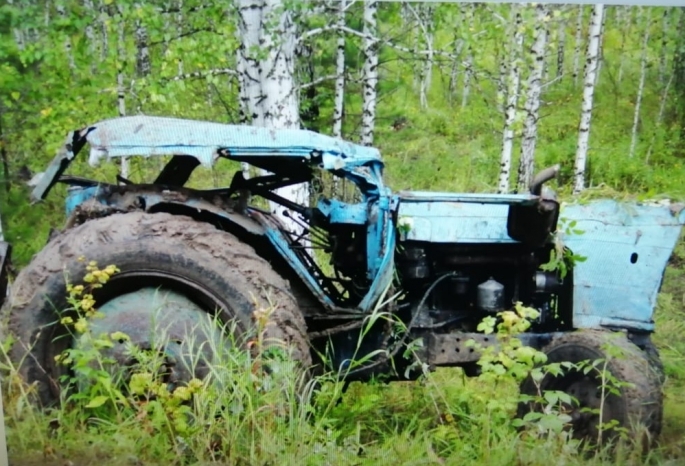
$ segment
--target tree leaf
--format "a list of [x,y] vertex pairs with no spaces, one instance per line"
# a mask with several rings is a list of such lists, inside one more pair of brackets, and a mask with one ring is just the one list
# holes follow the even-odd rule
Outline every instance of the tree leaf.
[[93,398],[91,400],[85,407],[88,408],[97,408],[103,405],[109,398],[106,396],[101,395]]

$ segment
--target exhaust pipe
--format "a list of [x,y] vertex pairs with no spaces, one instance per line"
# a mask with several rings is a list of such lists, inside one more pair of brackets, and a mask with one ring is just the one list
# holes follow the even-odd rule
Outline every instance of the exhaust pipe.
[[552,179],[556,178],[559,173],[560,169],[560,163],[553,166],[545,169],[538,173],[534,178],[531,183],[529,187],[531,194],[538,196],[542,193],[542,187],[544,183]]

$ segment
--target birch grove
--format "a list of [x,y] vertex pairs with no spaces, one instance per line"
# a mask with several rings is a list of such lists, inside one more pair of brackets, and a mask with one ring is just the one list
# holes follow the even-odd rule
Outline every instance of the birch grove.
[[575,158],[574,171],[574,187],[573,191],[577,194],[585,188],[585,171],[587,162],[594,94],[596,85],[596,72],[601,44],[601,27],[604,20],[604,4],[596,4],[593,8],[590,20],[588,44],[586,54],[586,65],[584,71],[584,84],[580,123],[578,129],[578,140]]
[[544,4],[537,4],[536,8],[534,37],[530,50],[530,60],[532,61],[527,82],[527,94],[524,109],[525,114],[518,172],[518,191],[527,191],[533,178],[534,168],[534,158],[537,139],[539,112],[542,89],[542,82],[547,44],[547,30],[546,26],[549,19],[548,5]]
[[[167,0],[160,2],[89,0],[37,2],[33,0],[8,0],[3,40],[7,57],[3,66],[5,118],[9,169],[23,156],[10,149],[15,145],[27,153],[36,150],[32,145],[18,146],[12,139],[23,131],[20,122],[29,121],[31,128],[54,124],[54,132],[98,113],[105,117],[138,113],[159,114],[280,128],[306,128],[366,145],[379,145],[392,166],[422,162],[424,155],[450,161],[435,163],[435,171],[451,164],[456,189],[526,192],[536,164],[562,164],[559,182],[581,190],[586,181],[577,174],[587,163],[591,117],[593,140],[593,164],[598,160],[597,181],[621,186],[620,175],[628,169],[606,170],[608,153],[625,147],[624,164],[646,161],[649,176],[672,162],[673,153],[685,153],[685,137],[679,130],[685,120],[685,53],[681,10],[673,8],[654,9],[650,28],[643,23],[649,8],[638,15],[636,6],[606,8],[606,44],[593,55],[588,49],[593,36],[600,45],[604,40],[590,33],[590,15],[596,24],[596,8],[585,6],[548,7],[537,4],[465,4],[358,2],[350,0],[235,0],[224,5],[198,0]],[[281,189],[280,194],[300,203],[310,202],[308,188],[300,186]],[[51,83],[25,91],[31,80],[42,83],[40,72],[59,69]],[[486,181],[469,174],[483,165],[491,167]],[[390,179],[401,184],[409,177],[390,168]],[[119,174],[127,178],[131,173],[125,158]],[[596,108],[591,96],[600,94],[602,106]],[[64,92],[79,88],[78,98]],[[245,178],[255,175],[243,164]],[[225,174],[216,169],[217,185]],[[595,83],[589,87],[587,78],[594,73]],[[604,54],[603,76],[597,75]],[[583,67],[592,56],[598,61]]]

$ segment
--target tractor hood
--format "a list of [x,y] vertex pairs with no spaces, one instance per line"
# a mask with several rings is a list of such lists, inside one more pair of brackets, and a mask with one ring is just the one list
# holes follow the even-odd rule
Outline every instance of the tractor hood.
[[32,196],[36,200],[43,199],[73,159],[87,142],[90,146],[89,163],[94,166],[108,158],[138,156],[187,155],[195,158],[203,165],[210,168],[219,157],[242,161],[272,171],[280,164],[306,163],[328,170],[350,171],[368,164],[382,165],[380,153],[377,149],[358,145],[324,135],[305,130],[283,129],[277,130],[252,126],[223,124],[211,122],[151,116],[133,116],[106,120],[72,132],[36,186]]
[[[653,313],[665,269],[678,240],[685,220],[685,206],[667,201],[641,202],[624,202],[612,200],[595,200],[591,201],[561,204],[558,229],[564,245],[582,260],[575,263],[573,275],[573,325],[577,328],[617,328],[648,332],[654,330]],[[520,224],[519,232],[543,232],[549,224],[531,222],[539,217],[519,216],[520,222],[511,222],[512,210],[518,208],[540,210],[534,207],[539,199],[531,195],[463,194],[405,192],[400,194],[398,221],[401,234],[400,241],[419,241],[449,243],[515,243],[521,241],[510,226]]]

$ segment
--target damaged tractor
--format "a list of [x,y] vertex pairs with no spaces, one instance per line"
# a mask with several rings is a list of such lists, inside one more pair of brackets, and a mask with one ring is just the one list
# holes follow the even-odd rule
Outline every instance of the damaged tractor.
[[[546,353],[552,363],[606,359],[606,369],[622,383],[619,391],[600,402],[601,378],[578,371],[543,378],[540,388],[564,391],[575,398],[570,422],[577,437],[596,437],[599,418],[636,432],[638,425],[655,437],[661,429],[663,372],[652,340],[654,307],[665,267],[679,237],[685,214],[679,206],[599,201],[562,206],[542,185],[556,175],[557,167],[543,171],[531,184],[529,193],[499,195],[428,192],[393,192],[383,183],[383,164],[378,150],[302,130],[278,130],[158,117],[136,116],[103,121],[71,133],[31,194],[36,202],[45,198],[56,182],[68,184],[67,223],[17,276],[3,309],[16,340],[11,355],[25,380],[36,383],[41,403],[50,404],[60,397],[60,376],[68,369],[55,363],[55,357],[75,343],[57,317],[68,301],[64,277],[78,284],[85,274],[81,257],[121,269],[95,296],[103,317],[93,324],[100,331],[126,333],[139,347],[152,348],[151,335],[166,331],[170,343],[160,349],[169,357],[168,382],[177,384],[203,375],[207,366],[189,364],[186,355],[200,350],[206,335],[196,332],[199,323],[214,317],[233,324],[232,333],[247,338],[254,332],[254,310],[270,307],[265,335],[285,346],[302,366],[316,368],[327,362],[349,380],[363,380],[382,375],[388,379],[419,378],[422,367],[461,366],[469,376],[478,373],[479,352],[470,342],[485,346],[498,344],[496,338],[478,331],[478,323],[520,303],[540,313],[520,340]],[[91,165],[116,157],[169,156],[168,161],[155,180],[143,185],[120,178],[114,184],[64,175],[66,168],[88,145]],[[322,197],[306,206],[280,196],[279,188],[310,182],[323,170],[355,187],[357,202]],[[229,186],[205,191],[184,186],[197,166],[210,167],[224,160],[246,163],[262,171],[248,180],[238,170]],[[385,306],[407,329],[400,333],[380,319],[359,343],[369,315],[391,295],[397,296]],[[272,212],[255,204],[260,200],[284,207],[301,230],[295,233]],[[565,236],[563,250],[555,240],[556,227],[570,221],[582,234]],[[127,354],[115,345],[109,357],[126,366]],[[403,357],[408,344],[420,340],[414,351],[421,364]],[[608,358],[606,344],[621,347],[624,358]],[[161,309],[164,330],[153,317],[154,309]],[[538,388],[528,380],[521,390],[533,394]],[[550,257],[560,257],[561,267],[549,267]],[[360,357],[372,353],[376,355],[358,364]],[[585,259],[566,262],[566,255]],[[522,414],[535,406],[521,406]]]

